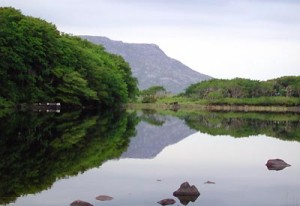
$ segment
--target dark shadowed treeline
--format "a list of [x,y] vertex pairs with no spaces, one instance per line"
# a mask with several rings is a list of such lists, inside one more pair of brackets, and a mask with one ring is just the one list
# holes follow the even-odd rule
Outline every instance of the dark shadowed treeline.
[[118,104],[127,102],[129,98],[134,98],[138,91],[137,86],[137,80],[132,77],[131,70],[128,64],[122,57],[107,53],[103,47],[94,45],[91,43],[80,38],[61,33],[56,29],[55,25],[40,19],[22,15],[21,12],[12,8],[0,8],[0,97],[0,106],[10,106],[22,103],[47,102],[60,102],[67,105],[86,106],[96,105],[113,106]]

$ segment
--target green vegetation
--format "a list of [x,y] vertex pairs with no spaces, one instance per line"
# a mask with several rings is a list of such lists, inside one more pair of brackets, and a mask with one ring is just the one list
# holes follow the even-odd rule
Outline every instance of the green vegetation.
[[59,32],[54,25],[40,19],[22,15],[21,12],[12,8],[0,8],[0,23],[1,27],[0,32],[0,107],[6,107],[23,103],[48,102],[61,102],[62,104],[78,106],[97,106],[99,105],[112,107],[126,102],[130,99],[135,98],[138,92],[136,79],[132,77],[131,69],[128,64],[122,57],[107,53],[103,47],[94,45],[85,40],[65,34]]
[[194,84],[187,88],[185,92],[182,96],[192,100],[191,101],[201,101],[197,103],[208,104],[213,104],[218,105],[222,104],[237,105],[261,105],[265,106],[274,105],[278,105],[293,106],[300,105],[300,76],[288,76],[266,81],[258,81],[238,78],[230,80],[214,79]]
[[300,112],[300,76],[288,76],[266,81],[258,81],[238,78],[230,80],[213,79],[194,84],[187,88],[185,92],[176,96],[166,95],[155,95],[155,90],[146,91],[145,93],[142,93],[142,103],[153,103],[151,104],[132,104],[128,107],[139,109],[144,108],[152,109],[157,108],[169,109],[171,105],[175,103],[180,105],[180,109],[218,110],[245,111],[263,111],[282,112],[286,111],[295,112]]
[[153,86],[149,88],[140,92],[141,100],[142,103],[155,103],[159,97],[160,98],[165,97],[167,92],[166,89],[162,86]]
[[2,158],[0,162],[0,205],[12,202],[18,197],[22,195],[37,193],[50,187],[53,183],[59,179],[78,174],[91,168],[100,166],[105,161],[113,158],[117,158],[127,149],[129,142],[129,138],[135,135],[135,127],[139,120],[135,113],[116,112],[108,111],[100,115],[96,112],[84,112],[76,111],[76,112],[60,114],[48,113],[8,113],[0,118],[0,157]]
[[300,105],[300,98],[296,97],[268,97],[246,98],[232,98],[210,99],[195,99],[187,97],[181,96],[175,96],[171,97],[161,98],[156,101],[159,103],[170,103],[175,101],[179,102],[183,105],[193,105],[197,104],[202,105],[251,105],[256,106],[254,105],[265,106],[295,106]]
[[152,95],[144,96],[154,99],[154,101],[140,101],[147,104],[139,104],[138,102],[129,104],[127,108],[146,109],[174,109],[173,105],[177,105],[176,110],[180,109],[197,110],[224,111],[231,111],[274,112],[300,112],[300,96],[299,89],[300,76],[290,76],[266,81],[257,81],[239,78],[231,80],[213,79],[194,84],[187,88],[185,93],[174,96],[168,95],[156,96]]
[[1,97],[0,98],[0,109],[5,108],[9,108],[13,106],[14,104],[11,102]]

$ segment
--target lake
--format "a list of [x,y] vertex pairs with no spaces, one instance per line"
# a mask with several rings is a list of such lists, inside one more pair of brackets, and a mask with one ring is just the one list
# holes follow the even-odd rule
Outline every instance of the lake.
[[[0,127],[0,155],[1,159],[0,170],[0,204],[15,206],[56,206],[69,205],[75,200],[83,200],[95,206],[100,205],[114,206],[121,205],[160,205],[156,202],[166,198],[173,198],[177,202],[173,205],[204,205],[208,206],[223,205],[249,205],[295,206],[300,205],[300,114],[266,113],[240,113],[165,111],[144,110],[140,111],[115,112],[111,111],[101,112],[88,112],[42,113],[2,113]],[[196,200],[182,203],[172,194],[182,183],[187,181],[198,188],[200,195]],[[268,168],[266,164],[268,159],[280,158],[292,166],[282,168]],[[98,195],[107,195],[114,198],[104,202],[95,199]]]

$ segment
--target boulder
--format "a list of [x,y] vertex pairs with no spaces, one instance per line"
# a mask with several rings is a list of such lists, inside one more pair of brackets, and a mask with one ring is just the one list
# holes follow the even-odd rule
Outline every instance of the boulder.
[[269,170],[274,170],[278,171],[290,166],[292,165],[286,163],[286,162],[281,159],[271,159],[267,161],[266,165]]
[[81,200],[77,200],[73,202],[69,205],[72,206],[93,206],[93,205],[87,202]]
[[181,184],[180,188],[173,193],[174,196],[178,198],[180,202],[184,205],[187,205],[190,201],[195,202],[198,197],[200,194],[200,193],[196,187],[194,185],[190,186],[191,185],[187,182],[185,182]]
[[156,203],[159,203],[161,205],[171,205],[176,203],[177,202],[173,199],[164,199]]
[[185,182],[181,184],[180,188],[173,193],[173,194],[175,197],[180,196],[197,196],[197,198],[200,194],[200,193],[196,187],[194,185],[190,186],[191,185],[187,182]]

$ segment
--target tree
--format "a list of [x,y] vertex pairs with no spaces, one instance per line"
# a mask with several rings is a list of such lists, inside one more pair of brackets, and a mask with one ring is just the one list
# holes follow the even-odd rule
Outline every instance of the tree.
[[194,84],[188,87],[185,92],[186,96],[194,98],[212,99],[229,98],[246,98],[276,96],[288,96],[299,97],[299,88],[300,76],[291,76],[289,77],[283,77],[276,79],[265,81],[260,81],[238,78],[230,80],[214,79]]
[[96,91],[95,91],[88,87],[88,83],[79,72],[75,71],[70,68],[64,67],[56,67],[56,68],[52,70],[52,72],[57,78],[55,84],[57,84],[56,93],[56,100],[70,104],[77,105],[81,105],[81,98],[84,99],[98,100]]
[[142,103],[153,103],[157,101],[157,98],[161,97],[166,95],[166,89],[162,86],[153,86],[149,88],[140,92],[140,94],[142,97]]
[[141,91],[141,95],[150,95],[155,96],[164,95],[166,93],[166,89],[162,86],[153,86],[145,90]]
[[43,20],[29,16],[25,16],[19,11],[12,8],[0,8],[0,69],[1,81],[0,94],[1,102],[11,102],[15,104],[51,101],[59,101],[63,104],[80,105],[84,106],[95,105],[99,105],[113,107],[126,102],[131,98],[135,98],[138,93],[137,85],[137,81],[132,75],[131,70],[128,64],[122,57],[107,53],[102,46],[98,46],[80,38],[65,34],[61,34],[54,25]]

